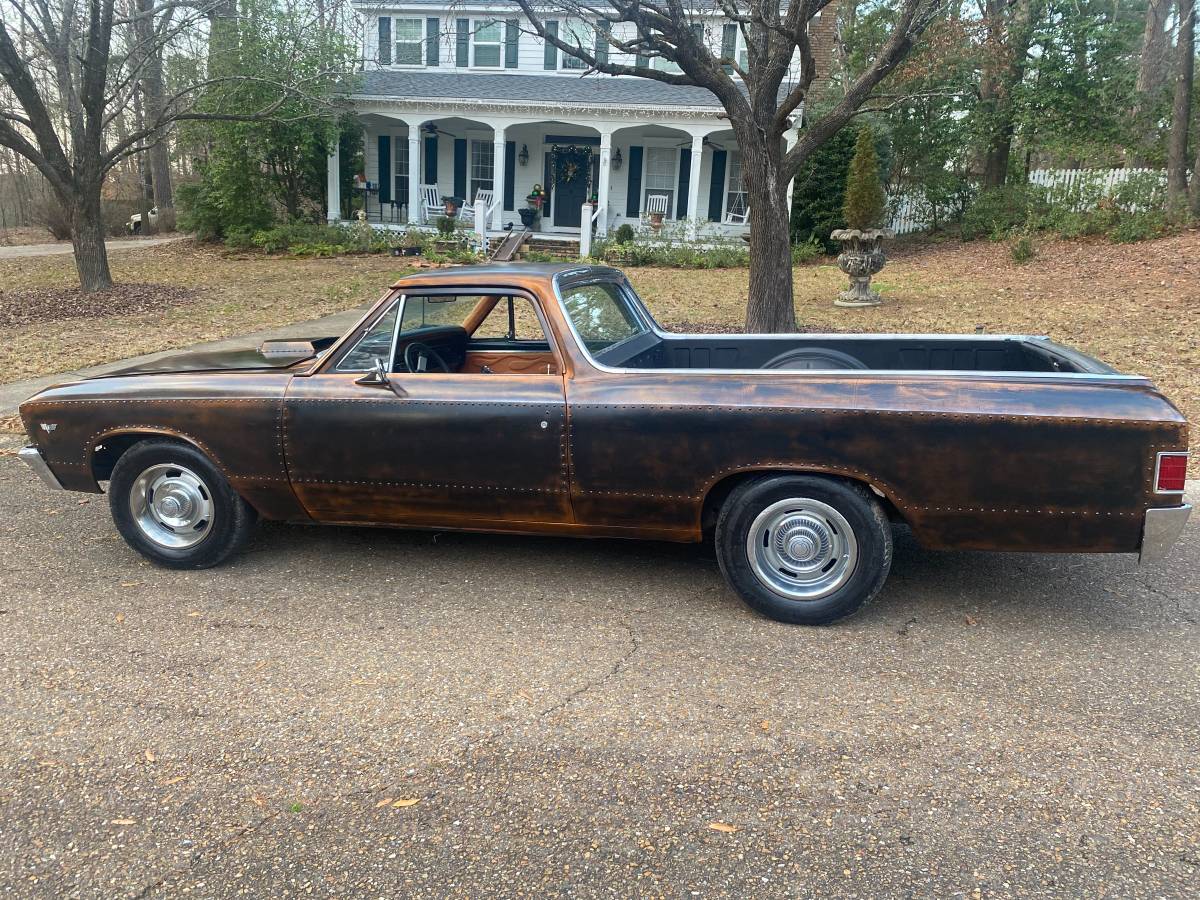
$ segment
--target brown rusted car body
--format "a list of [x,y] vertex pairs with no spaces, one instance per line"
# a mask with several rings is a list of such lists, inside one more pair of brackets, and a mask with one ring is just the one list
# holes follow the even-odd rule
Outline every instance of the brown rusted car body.
[[[1086,371],[976,371],[946,363],[975,362],[1003,350],[1003,339],[969,336],[920,352],[923,366],[891,370],[766,370],[707,365],[738,357],[737,336],[694,336],[653,367],[606,366],[581,346],[560,298],[562,283],[593,278],[624,279],[618,272],[601,268],[505,265],[432,271],[402,279],[352,330],[311,358],[288,362],[297,347],[267,346],[252,368],[227,369],[228,359],[190,361],[56,386],[21,406],[23,421],[53,479],[66,489],[97,493],[123,449],[148,436],[166,435],[201,449],[263,519],[698,541],[712,521],[714,508],[739,480],[761,472],[825,473],[867,484],[927,548],[1138,553],[1148,510],[1180,507],[1182,497],[1155,491],[1157,454],[1187,449],[1187,422],[1148,380],[1085,364]],[[467,353],[461,372],[394,374],[395,391],[335,370],[336,360],[368,329],[377,311],[397,295],[435,292],[528,297],[538,310],[550,350]]]

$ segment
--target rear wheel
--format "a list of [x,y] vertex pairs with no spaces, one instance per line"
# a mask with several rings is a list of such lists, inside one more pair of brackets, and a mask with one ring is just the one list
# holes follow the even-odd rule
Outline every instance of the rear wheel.
[[189,445],[152,439],[138,443],[121,456],[113,470],[109,484],[109,500],[113,520],[126,543],[156,564],[172,568],[195,569],[215,566],[243,547],[252,535],[257,518],[255,511],[233,490],[228,481],[203,453]]
[[853,614],[877,594],[889,574],[892,556],[892,537],[887,517],[878,501],[861,485],[827,477],[778,475],[752,480],[734,490],[723,505],[717,524],[715,543],[719,565],[728,583],[749,606],[773,619],[794,624],[826,624]]

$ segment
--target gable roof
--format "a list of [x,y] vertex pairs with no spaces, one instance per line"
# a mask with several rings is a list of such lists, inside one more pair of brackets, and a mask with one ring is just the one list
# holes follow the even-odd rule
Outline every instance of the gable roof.
[[620,77],[593,74],[582,77],[551,75],[468,73],[376,69],[362,73],[360,83],[352,93],[354,99],[449,100],[478,100],[484,102],[544,103],[556,105],[570,104],[587,107],[671,108],[710,109],[718,113],[723,110],[715,95],[706,88],[670,85],[650,79],[632,76]]

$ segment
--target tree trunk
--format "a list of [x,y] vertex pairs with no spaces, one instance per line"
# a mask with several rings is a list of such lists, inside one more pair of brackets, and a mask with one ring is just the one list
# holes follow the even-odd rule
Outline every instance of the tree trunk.
[[1133,161],[1134,165],[1143,165],[1159,140],[1159,133],[1155,123],[1150,120],[1160,94],[1166,82],[1168,53],[1166,24],[1172,7],[1172,0],[1149,0],[1146,11],[1134,105],[1131,113],[1135,128],[1140,133],[1138,137],[1138,152]]
[[988,0],[986,22],[988,38],[980,87],[980,113],[983,117],[986,136],[983,178],[983,188],[1001,187],[1006,182],[1012,143],[1015,133],[1015,119],[1014,92],[1024,76],[1035,21],[1040,14],[1041,0],[1018,0],[1010,6],[1005,0]]
[[1168,149],[1167,168],[1167,204],[1169,210],[1176,211],[1187,201],[1189,160],[1188,155],[1188,134],[1190,123],[1194,66],[1194,0],[1179,0],[1180,23],[1178,34],[1176,75]]
[[105,244],[105,231],[100,202],[100,182],[89,185],[78,185],[73,197],[61,198],[71,211],[72,237],[74,256],[81,288],[86,293],[108,290],[113,286]]
[[746,333],[787,333],[796,331],[790,237],[790,212],[787,201],[787,181],[782,175],[782,140],[763,137],[770,130],[751,127],[739,128],[738,142],[742,155],[744,178],[749,209],[749,292],[746,317]]
[[[152,125],[160,121],[164,115],[165,95],[161,44],[154,40],[155,20],[148,14],[154,9],[154,0],[138,0],[138,8],[147,15],[136,22],[140,42],[149,49],[139,86],[142,97],[142,115],[148,124]],[[146,152],[148,169],[151,177],[154,203],[158,210],[156,230],[174,230],[173,190],[166,133],[160,133]],[[149,223],[143,219],[143,231]]]

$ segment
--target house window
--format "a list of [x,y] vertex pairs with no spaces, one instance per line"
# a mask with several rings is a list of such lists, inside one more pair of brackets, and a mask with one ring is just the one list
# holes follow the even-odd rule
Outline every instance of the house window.
[[647,206],[648,198],[655,195],[665,195],[667,199],[666,218],[673,218],[674,195],[676,187],[676,169],[677,149],[668,147],[647,147],[645,151],[644,176],[644,194],[643,209]]
[[732,150],[727,153],[727,187],[725,213],[727,219],[731,217],[744,217],[747,211],[747,196],[744,184],[742,158],[740,151]]
[[420,66],[423,62],[423,49],[425,40],[424,29],[424,21],[420,19],[409,19],[397,18],[392,21],[395,38],[394,64]]
[[469,201],[474,202],[478,190],[492,190],[494,181],[494,145],[491,141],[481,140],[471,140],[470,167],[470,178]]
[[501,22],[492,20],[476,20],[474,30],[473,65],[477,67],[500,67],[502,62],[503,27]]
[[409,147],[407,139],[394,137],[392,141],[394,161],[394,185],[393,200],[399,204],[408,204],[409,176]]
[[[563,23],[561,39],[569,45],[578,47],[586,52],[594,38],[594,28],[581,22],[576,21]],[[587,64],[582,60],[568,53],[563,52],[561,60],[562,69],[581,70],[587,69]]]

